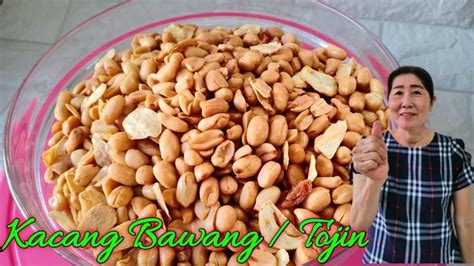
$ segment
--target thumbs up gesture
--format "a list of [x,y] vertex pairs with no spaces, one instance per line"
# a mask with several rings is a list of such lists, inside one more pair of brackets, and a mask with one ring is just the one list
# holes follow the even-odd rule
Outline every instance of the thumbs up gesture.
[[382,139],[383,137],[382,129],[381,128],[381,124],[378,120],[374,122],[372,127],[371,134],[373,136]]
[[383,135],[380,122],[376,120],[373,124],[371,134],[365,138],[361,139],[352,151],[353,156],[352,158],[354,167],[357,172],[366,176],[373,181],[381,185],[384,183],[388,175],[388,169],[389,171],[387,148],[383,140]]

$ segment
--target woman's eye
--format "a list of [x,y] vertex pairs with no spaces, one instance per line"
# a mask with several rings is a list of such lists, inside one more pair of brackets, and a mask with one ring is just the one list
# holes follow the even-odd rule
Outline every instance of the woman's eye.
[[421,91],[414,91],[413,93],[416,95],[421,95],[422,94]]
[[400,91],[397,91],[393,94],[399,96],[404,94]]

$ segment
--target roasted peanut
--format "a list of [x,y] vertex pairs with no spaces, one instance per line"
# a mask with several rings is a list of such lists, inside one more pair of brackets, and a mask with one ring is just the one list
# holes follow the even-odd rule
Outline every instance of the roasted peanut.
[[341,185],[342,184],[342,180],[339,176],[335,176],[333,177],[317,177],[314,181],[314,185],[324,187],[329,189],[333,189]]
[[283,145],[287,137],[288,131],[288,125],[285,117],[281,115],[277,115],[272,118],[272,119],[270,123],[270,128],[269,132],[268,141],[272,144],[277,147]]
[[180,153],[180,143],[178,138],[171,130],[165,129],[167,130],[164,130],[160,137],[159,142],[160,155],[162,159],[166,161],[171,162],[175,161],[178,157]]
[[342,77],[337,80],[338,84],[338,91],[340,95],[344,96],[348,96],[355,92],[357,86],[357,82],[355,78],[353,77],[349,76],[347,77]]
[[303,204],[304,208],[316,213],[322,210],[328,206],[331,202],[331,198],[329,190],[325,188],[321,187],[317,187],[312,189],[311,193],[307,199],[305,200]]
[[156,75],[156,79],[161,82],[166,82],[170,81],[174,78],[176,77],[177,72],[182,60],[184,59],[184,56],[180,53],[175,53],[170,56],[169,61],[164,67],[160,68]]
[[211,129],[221,129],[225,128],[228,124],[230,119],[230,114],[220,113],[207,118],[204,118],[199,122],[198,127],[199,130],[204,131]]
[[331,160],[330,160],[325,156],[322,154],[321,154],[317,157],[316,162],[316,166],[318,174],[318,176],[322,176],[326,177],[331,176],[333,175],[333,171],[334,169]]
[[202,151],[211,149],[217,146],[223,142],[224,140],[224,134],[221,130],[217,129],[211,129],[213,130],[208,130],[198,134],[196,136],[192,137],[190,141],[189,142],[190,147],[198,151]]
[[382,109],[383,105],[384,105],[383,100],[383,94],[380,94],[376,92],[370,92],[365,95],[365,105],[367,110],[375,112],[381,109]]
[[241,178],[243,179],[251,177],[258,173],[262,164],[261,160],[258,156],[254,155],[247,155],[235,161],[232,166],[233,171],[237,178]]
[[109,166],[107,176],[112,179],[124,185],[128,186],[132,186],[137,185],[136,181],[135,180],[135,170],[131,168],[126,165],[118,163],[113,163]]
[[150,160],[147,155],[146,155],[142,152],[140,150],[134,149],[129,149],[125,154],[125,161],[128,166],[134,169],[138,169],[142,166],[149,164]]
[[176,188],[178,179],[178,175],[177,174],[176,169],[172,163],[164,161],[160,161],[155,164],[153,168],[153,174],[160,184],[166,188]]
[[367,67],[363,67],[358,71],[357,78],[357,86],[363,90],[365,90],[369,87],[371,79],[372,79],[370,72],[370,71]]
[[331,58],[335,58],[340,60],[344,60],[347,56],[346,52],[342,49],[332,44],[329,44],[326,48],[326,52],[327,56]]
[[234,144],[234,142],[227,140],[217,146],[211,158],[211,161],[214,166],[223,168],[224,167],[230,162],[233,157],[235,149]]
[[332,191],[332,201],[336,204],[344,204],[350,202],[352,198],[352,185],[348,184],[344,184],[340,186],[339,186]]
[[144,165],[142,166],[141,166],[136,170],[135,177],[136,182],[141,185],[151,185],[154,181],[153,171],[153,167],[149,165]]
[[269,126],[267,121],[264,117],[260,116],[256,116],[251,119],[247,128],[246,136],[247,142],[251,145],[255,147],[260,145],[264,143],[267,140],[269,132]]
[[176,196],[177,201],[184,207],[186,208],[190,206],[191,204],[195,202],[196,197],[198,188],[198,185],[195,177],[193,173],[191,172],[187,172],[180,177],[177,183]]
[[229,107],[228,102],[223,99],[218,98],[214,98],[200,103],[200,107],[202,111],[202,116],[205,117],[209,117],[215,114],[221,113],[225,113],[228,111]]
[[320,253],[320,251],[310,247],[309,248],[305,247],[304,242],[301,242],[295,250],[294,261],[296,265],[303,265],[311,261],[316,260]]
[[129,149],[133,146],[133,141],[130,140],[127,135],[126,132],[118,132],[109,137],[108,146],[112,149],[118,151],[125,151]]
[[329,127],[331,123],[328,116],[327,115],[323,115],[319,117],[315,118],[309,127],[307,128],[306,132],[310,138],[314,138],[320,135],[325,130]]
[[349,101],[348,103],[352,110],[356,112],[360,112],[364,109],[366,100],[363,93],[356,91],[349,97]]
[[234,126],[228,129],[227,129],[226,133],[227,139],[234,141],[235,141],[241,138],[243,131],[243,129],[241,125],[234,125]]
[[202,157],[200,153],[190,148],[184,151],[184,161],[187,165],[192,167],[200,164],[204,162],[204,158]]
[[281,172],[281,165],[278,163],[272,161],[268,161],[270,162],[265,163],[260,170],[257,178],[259,186],[263,188],[267,188],[272,187]]
[[300,165],[299,165],[291,164],[293,165],[289,165],[287,171],[286,169],[286,174],[285,176],[291,187],[292,187],[296,186],[299,182],[304,180],[306,176],[305,175],[304,171]]
[[100,117],[105,123],[109,124],[113,124],[116,119],[120,116],[125,105],[125,98],[121,95],[116,95],[107,101],[101,113],[100,111]]
[[343,146],[339,146],[337,150],[334,158],[337,163],[343,165],[348,165],[351,161],[352,159],[351,154],[351,150],[347,147]]
[[62,194],[56,193],[58,194],[54,194],[48,201],[49,206],[53,209],[58,211],[62,211],[66,209],[68,207],[68,203],[66,197]]
[[122,207],[126,206],[129,203],[133,196],[133,191],[130,187],[124,186],[119,186],[111,191],[107,198],[107,204],[115,208]]
[[205,78],[206,86],[208,90],[213,92],[216,91],[221,88],[226,88],[229,86],[228,83],[223,75],[219,71],[215,70],[210,70],[207,74]]
[[98,172],[99,172],[100,168],[94,165],[83,165],[78,167],[75,173],[74,179],[74,183],[75,183],[80,186],[87,186]]
[[272,144],[268,143],[265,143],[255,149],[255,154],[260,157],[263,163],[265,163],[272,160],[277,159],[279,155],[278,152],[278,151]]
[[211,176],[214,172],[215,168],[213,166],[210,162],[205,162],[201,164],[196,166],[194,169],[194,173],[197,181],[200,182],[206,179]]
[[338,222],[343,225],[348,226],[350,222],[350,213],[351,205],[350,203],[346,203],[337,207],[334,213],[334,219]]
[[258,192],[258,187],[256,183],[257,182],[250,181],[245,183],[240,194],[239,204],[242,209],[245,210],[249,211],[249,210],[253,209],[254,205],[255,205],[256,199]]
[[260,52],[253,50],[249,50],[244,53],[242,57],[238,59],[238,63],[240,68],[245,71],[248,72],[253,70],[258,66],[262,59],[263,58]]
[[290,163],[295,164],[299,164],[303,162],[305,158],[305,153],[304,149],[301,145],[294,143],[296,144],[291,144],[289,147],[289,155]]
[[137,259],[138,265],[148,266],[152,266],[157,264],[159,256],[158,249],[158,247],[154,247],[152,248],[147,250],[141,249],[138,252],[138,257]]
[[81,128],[74,128],[70,133],[68,138],[65,144],[65,148],[67,153],[69,154],[73,152],[73,151],[81,146],[85,140],[86,134]]
[[256,200],[254,208],[255,211],[259,211],[263,204],[264,203],[269,200],[276,204],[281,194],[281,189],[276,186],[272,186],[261,190],[258,194],[256,198]]
[[218,231],[224,232],[228,231],[233,228],[237,220],[237,214],[235,210],[232,206],[228,205],[224,205],[218,209],[216,216],[216,227]]
[[[55,121],[51,130],[53,135],[43,156],[46,167],[44,181],[56,184],[50,202],[53,217],[68,230],[115,230],[124,235],[124,240],[113,255],[112,263],[119,265],[154,264],[172,265],[236,264],[236,255],[227,258],[229,250],[238,254],[244,247],[195,247],[191,249],[156,248],[146,251],[133,248],[133,239],[125,232],[131,222],[137,219],[152,217],[163,219],[167,230],[175,230],[178,235],[185,230],[196,232],[199,228],[244,234],[249,230],[265,233],[260,214],[272,208],[278,223],[287,218],[294,224],[308,218],[335,218],[338,223],[348,225],[352,193],[347,167],[351,160],[351,150],[362,136],[369,136],[373,121],[380,120],[384,130],[388,127],[388,110],[384,105],[382,83],[372,77],[369,69],[359,64],[342,49],[331,44],[310,51],[303,48],[295,35],[272,26],[264,28],[253,23],[230,29],[219,27],[204,29],[191,24],[172,24],[159,33],[139,34],[132,39],[130,49],[119,51],[111,50],[98,61],[90,78],[78,83],[71,92],[61,92],[54,110]],[[294,245],[290,253],[279,247],[270,247],[264,242],[253,253],[248,264],[262,263],[281,264],[303,263],[317,256],[321,250]],[[344,124],[348,127],[337,137],[338,141],[330,148],[323,145],[337,127]],[[298,231],[291,225],[290,231]]]
[[188,129],[188,124],[179,118],[173,116],[166,113],[158,113],[158,118],[161,123],[162,124],[167,128],[172,131],[180,133],[186,132]]
[[353,148],[362,137],[359,133],[352,131],[347,131],[342,142],[343,145],[351,149]]
[[219,184],[216,178],[212,177],[209,177],[202,182],[200,186],[199,194],[201,202],[206,206],[209,207],[217,203],[219,195]]
[[342,62],[341,60],[333,58],[330,58],[326,60],[326,64],[324,72],[327,74],[334,75],[336,72],[339,66]]

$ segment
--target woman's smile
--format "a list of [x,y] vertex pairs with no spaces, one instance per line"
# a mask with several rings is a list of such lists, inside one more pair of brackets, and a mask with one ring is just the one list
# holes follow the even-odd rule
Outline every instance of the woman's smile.
[[415,115],[416,117],[416,114],[412,112],[403,112],[398,115],[406,119],[410,119],[414,117]]

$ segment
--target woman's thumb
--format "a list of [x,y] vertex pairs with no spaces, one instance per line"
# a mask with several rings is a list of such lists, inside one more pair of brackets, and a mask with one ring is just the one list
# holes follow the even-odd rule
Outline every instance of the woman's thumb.
[[380,120],[379,122],[378,120],[374,122],[372,127],[371,134],[373,136],[381,138],[383,137],[381,126]]

